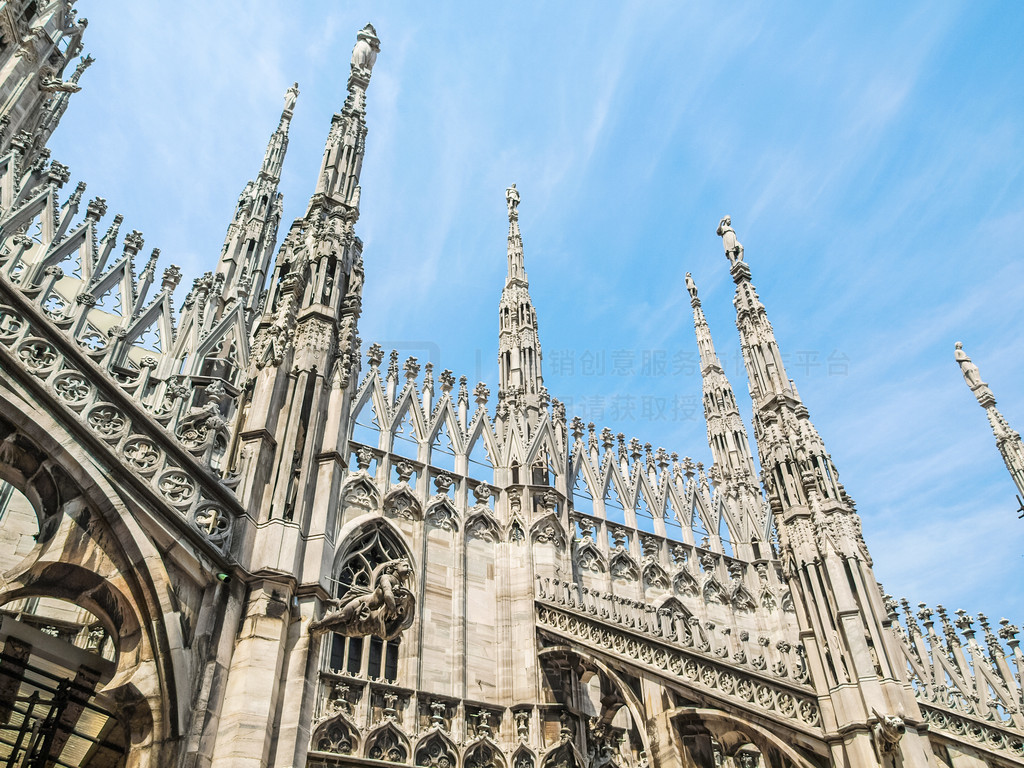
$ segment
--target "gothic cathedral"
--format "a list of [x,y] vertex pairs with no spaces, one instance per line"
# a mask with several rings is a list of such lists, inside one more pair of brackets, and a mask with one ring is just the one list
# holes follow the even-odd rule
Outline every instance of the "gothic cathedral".
[[[89,65],[71,0],[0,0],[0,766],[25,767],[281,768],[396,765],[441,768],[825,768],[972,768],[1024,766],[1023,660],[1015,625],[890,598],[878,586],[855,507],[790,378],[746,257],[728,216],[717,225],[735,288],[736,319],[752,400],[757,459],[712,339],[695,282],[686,276],[702,372],[710,467],[572,418],[544,386],[538,316],[529,295],[516,186],[507,189],[507,278],[498,308],[498,392],[358,338],[364,279],[362,243],[355,233],[367,126],[366,96],[381,44],[371,24],[357,33],[344,103],[329,123],[321,168],[304,213],[278,239],[283,200],[278,189],[298,88],[290,89],[258,174],[242,190],[219,257],[176,308],[177,267],[160,270],[153,251],[81,183],[68,192],[69,170],[46,147]],[[1024,491],[1024,450],[960,345],[954,359],[989,417],[1006,464]]]

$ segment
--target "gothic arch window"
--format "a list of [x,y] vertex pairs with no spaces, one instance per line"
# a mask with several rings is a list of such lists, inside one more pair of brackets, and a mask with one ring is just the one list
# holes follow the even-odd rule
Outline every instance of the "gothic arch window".
[[[396,535],[380,524],[374,524],[356,533],[346,548],[336,579],[336,597],[342,600],[353,595],[371,591],[374,571],[381,565],[396,559],[408,557],[408,552]],[[330,669],[353,675],[395,681],[397,677],[400,646],[400,638],[385,641],[378,637],[347,637],[333,632],[327,663]]]

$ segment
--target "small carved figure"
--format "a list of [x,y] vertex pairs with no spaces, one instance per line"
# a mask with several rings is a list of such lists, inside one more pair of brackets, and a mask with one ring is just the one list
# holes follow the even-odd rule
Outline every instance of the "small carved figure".
[[697,298],[697,288],[692,278],[691,273],[687,272],[685,276],[685,280],[686,286],[691,298]]
[[978,367],[975,365],[964,351],[962,342],[957,341],[955,344],[955,351],[954,356],[960,367],[963,375],[968,386],[973,390],[978,387],[983,385]]
[[298,83],[296,82],[286,91],[284,111],[289,112],[293,111],[299,94]]
[[510,187],[506,189],[506,198],[508,209],[508,213],[511,218],[516,211],[517,207],[520,202],[520,195],[514,182]]
[[331,631],[347,636],[356,637],[374,635],[385,640],[392,640],[412,624],[415,610],[415,597],[404,585],[413,572],[407,558],[399,558],[382,564],[375,569],[371,583],[375,586],[372,591],[332,601],[338,608],[310,624],[310,632],[315,636]]
[[357,41],[352,53],[351,66],[353,70],[365,70],[368,74],[372,69],[380,49],[380,42],[371,23],[367,25],[357,34]]
[[873,714],[878,720],[873,729],[879,752],[883,755],[890,755],[895,753],[898,744],[905,732],[905,725],[901,717],[880,714],[877,710],[873,709]]
[[727,215],[721,219],[717,229],[717,233],[723,240],[723,244],[726,255],[732,264],[743,260],[743,247],[737,240],[735,232],[731,225],[731,217]]

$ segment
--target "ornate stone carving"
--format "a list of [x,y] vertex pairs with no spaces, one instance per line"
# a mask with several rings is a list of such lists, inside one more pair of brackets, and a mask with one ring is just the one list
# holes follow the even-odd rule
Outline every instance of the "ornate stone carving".
[[29,370],[38,375],[43,375],[54,368],[60,355],[55,348],[43,339],[28,339],[18,347],[18,357]]
[[142,474],[148,474],[154,471],[157,467],[162,453],[152,440],[142,437],[135,437],[127,440],[122,450],[122,454],[126,462],[134,469]]
[[405,585],[412,573],[411,565],[406,558],[399,558],[382,564],[375,569],[372,576],[372,591],[355,594],[356,590],[340,600],[331,601],[337,608],[310,624],[310,633],[317,635],[332,631],[345,636],[358,637],[372,635],[388,640],[395,638],[411,625],[415,614],[415,596]]
[[53,386],[59,397],[73,408],[80,408],[88,399],[92,391],[92,386],[85,376],[77,372],[67,372],[59,375],[54,381]]
[[87,424],[105,440],[117,440],[128,427],[128,420],[122,412],[113,406],[104,404],[95,406],[88,412]]
[[895,753],[898,745],[906,730],[903,720],[898,716],[883,715],[874,709],[872,711],[877,721],[873,727],[873,732],[877,749],[881,755],[891,755]]
[[157,483],[157,487],[167,500],[176,506],[186,506],[192,502],[197,492],[195,481],[183,471],[177,468],[173,468],[166,471],[161,475]]

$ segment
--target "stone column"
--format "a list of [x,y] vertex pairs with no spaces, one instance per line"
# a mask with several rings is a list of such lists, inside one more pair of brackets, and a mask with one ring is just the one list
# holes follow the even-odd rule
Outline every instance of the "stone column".
[[293,590],[285,582],[263,579],[252,583],[242,624],[229,670],[219,730],[213,752],[212,768],[265,768],[269,761],[272,729],[285,648],[286,635],[291,622],[290,604]]

